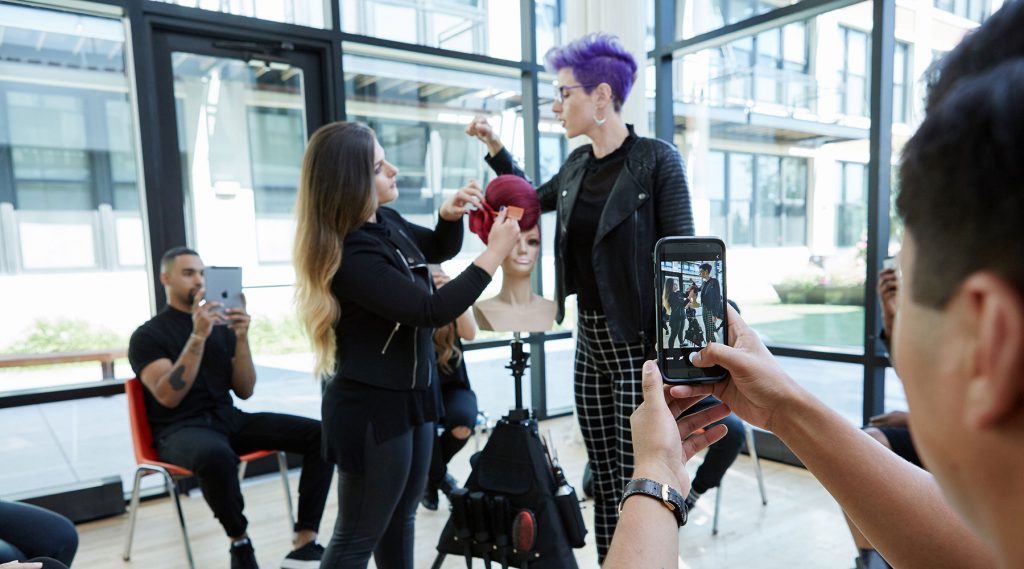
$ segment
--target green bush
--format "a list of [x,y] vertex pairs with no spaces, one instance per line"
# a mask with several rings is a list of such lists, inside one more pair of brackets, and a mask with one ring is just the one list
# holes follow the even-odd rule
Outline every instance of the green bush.
[[254,354],[280,354],[310,352],[312,347],[305,335],[301,325],[296,316],[289,316],[277,319],[271,319],[254,316],[250,325],[249,336],[250,345]]
[[25,332],[23,337],[5,348],[5,353],[29,354],[76,351],[96,350],[123,347],[127,348],[128,338],[107,329],[94,327],[88,321],[81,319],[59,319],[53,320],[37,319]]

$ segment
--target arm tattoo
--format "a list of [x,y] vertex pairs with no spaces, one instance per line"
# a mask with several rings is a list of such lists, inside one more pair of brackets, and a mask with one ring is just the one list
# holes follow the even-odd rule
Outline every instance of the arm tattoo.
[[170,373],[169,382],[172,388],[176,391],[181,391],[186,387],[186,383],[182,378],[185,371],[185,366],[178,366]]
[[204,346],[203,342],[195,341],[197,342],[191,342],[189,347],[189,351],[192,355],[201,356],[204,350]]

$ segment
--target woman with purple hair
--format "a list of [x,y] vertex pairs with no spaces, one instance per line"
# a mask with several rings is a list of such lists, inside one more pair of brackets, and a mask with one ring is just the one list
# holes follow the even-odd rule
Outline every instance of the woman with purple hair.
[[[562,321],[565,297],[576,293],[578,310],[575,386],[576,408],[594,475],[595,531],[599,560],[605,557],[617,519],[617,507],[622,489],[634,473],[629,417],[642,400],[642,364],[653,355],[658,332],[652,254],[655,241],[667,235],[694,235],[689,193],[682,158],[673,146],[660,140],[637,136],[620,114],[638,71],[636,61],[614,36],[594,33],[546,53],[547,66],[558,76],[556,97],[552,107],[570,138],[585,134],[592,143],[574,150],[554,177],[536,188],[543,212],[555,211],[555,300],[558,306],[557,319]],[[484,142],[490,152],[485,159],[497,174],[526,176],[481,115],[466,130]]]

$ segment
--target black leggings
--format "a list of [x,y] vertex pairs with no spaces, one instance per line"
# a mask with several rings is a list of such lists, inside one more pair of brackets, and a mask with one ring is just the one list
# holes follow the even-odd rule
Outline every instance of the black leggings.
[[361,475],[339,471],[338,489],[339,511],[334,533],[322,559],[321,569],[365,569],[372,553],[377,569],[413,569],[415,514],[418,503],[424,492],[434,436],[434,422],[429,422],[415,427],[403,434],[380,443],[376,442],[372,425],[367,426],[365,442],[365,470]]
[[467,427],[473,432],[476,423],[478,408],[476,395],[471,389],[449,389],[443,393],[445,416],[443,422],[445,430],[437,436],[434,444],[429,473],[430,483],[436,486],[442,481],[447,472],[447,465],[455,454],[459,452],[468,442],[468,438],[460,439],[454,436],[451,431],[458,426]]

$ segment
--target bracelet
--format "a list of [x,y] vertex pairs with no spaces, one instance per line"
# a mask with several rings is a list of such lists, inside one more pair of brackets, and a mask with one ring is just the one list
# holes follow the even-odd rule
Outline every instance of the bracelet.
[[677,491],[666,484],[662,484],[646,478],[638,478],[630,481],[625,488],[619,506],[620,514],[627,498],[637,495],[646,496],[658,500],[675,515],[679,528],[687,523],[688,513],[684,498]]
[[207,337],[203,336],[201,336],[195,333],[191,333],[190,335],[190,339],[193,337],[204,343],[205,343]]

